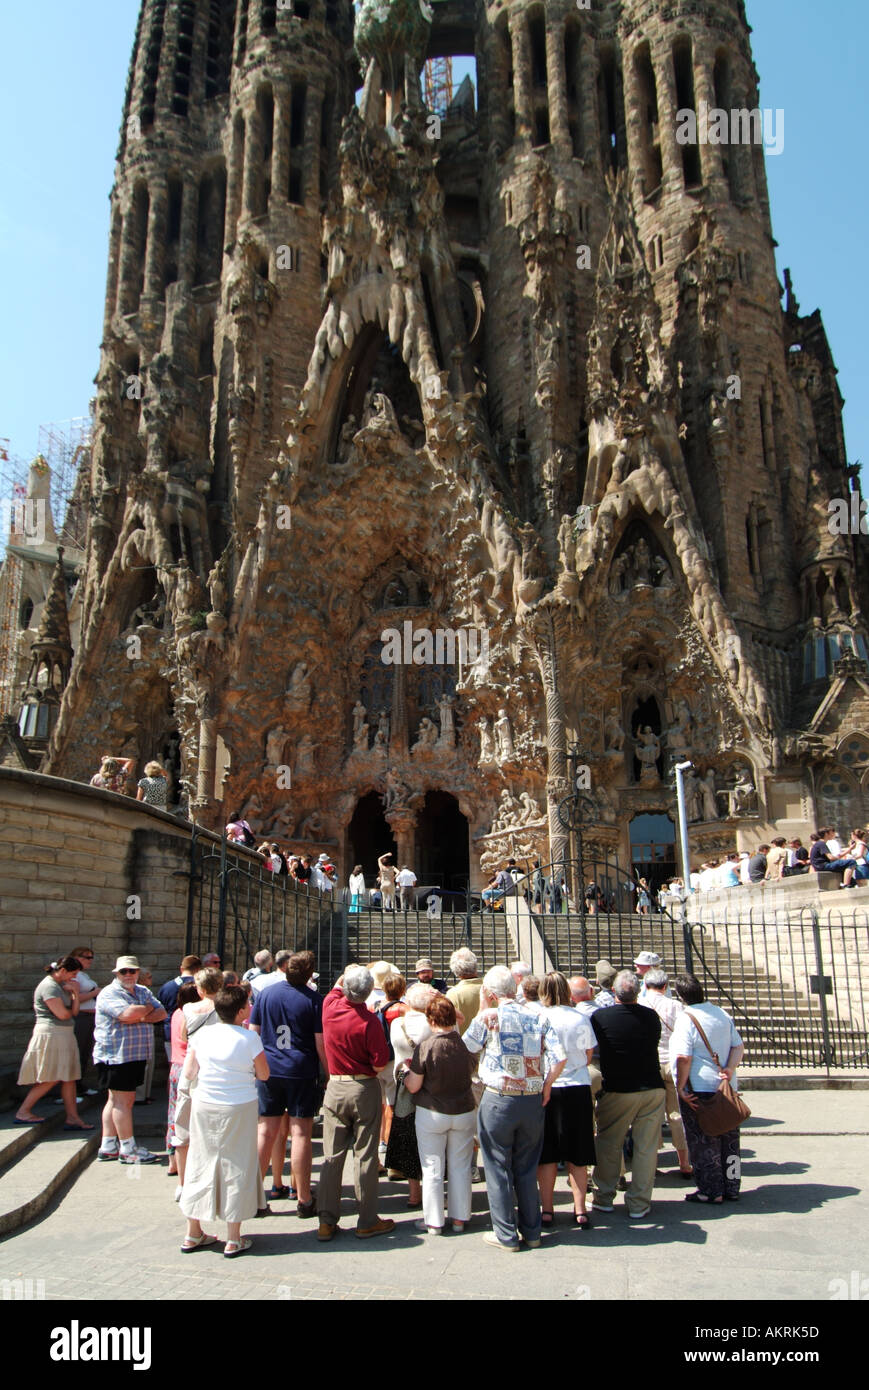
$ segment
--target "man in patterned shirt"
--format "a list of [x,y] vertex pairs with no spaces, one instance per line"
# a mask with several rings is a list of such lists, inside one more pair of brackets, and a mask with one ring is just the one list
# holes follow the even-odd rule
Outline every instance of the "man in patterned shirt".
[[144,1080],[146,1064],[154,1052],[154,1025],[167,1019],[166,1010],[150,990],[138,984],[139,962],[134,956],[118,957],[113,973],[116,979],[97,995],[94,1050],[100,1085],[109,1091],[102,1119],[102,1139],[97,1159],[104,1161],[119,1159],[122,1164],[153,1163],[157,1157],[146,1148],[136,1146],[133,1134],[132,1110],[136,1089]]
[[484,1089],[478,1112],[480,1146],[483,1152],[493,1231],[482,1237],[487,1243],[509,1251],[519,1251],[519,1234],[532,1249],[540,1246],[541,1210],[537,1181],[537,1168],[543,1140],[544,1108],[549,1100],[552,1085],[565,1066],[565,1054],[554,1028],[543,1015],[531,1012],[516,1003],[516,981],[507,966],[496,966],[485,975],[480,994],[482,1009],[462,1037],[471,1053],[483,1051],[478,1074]]

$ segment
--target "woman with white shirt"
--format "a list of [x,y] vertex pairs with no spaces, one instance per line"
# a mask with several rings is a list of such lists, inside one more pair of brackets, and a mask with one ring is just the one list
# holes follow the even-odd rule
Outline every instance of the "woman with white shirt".
[[540,987],[541,1013],[554,1027],[567,1058],[566,1065],[553,1083],[549,1101],[544,1111],[544,1138],[537,1171],[544,1229],[554,1224],[554,1193],[558,1162],[565,1162],[574,1205],[574,1222],[581,1229],[589,1229],[591,1221],[586,1209],[588,1165],[595,1163],[594,1118],[588,1067],[596,1042],[588,1017],[574,1009],[569,984],[563,973],[555,971],[546,975]]
[[846,852],[846,857],[854,858],[857,866],[854,875],[854,881],[869,879],[869,852],[867,852],[867,829],[854,829],[851,833],[851,837]]
[[740,1187],[740,1149],[738,1128],[714,1137],[706,1135],[700,1125],[699,1116],[703,1106],[708,1105],[723,1079],[729,1079],[734,1090],[738,1089],[735,1072],[742,1059],[744,1047],[733,1020],[724,1010],[705,1001],[704,989],[694,975],[686,973],[676,977],[674,986],[677,997],[685,1007],[673,1026],[669,1055],[676,1086],[688,1149],[698,1190],[686,1196],[686,1201],[705,1204],[719,1204],[738,1200]]
[[88,946],[76,948],[71,954],[82,963],[77,977],[79,988],[79,1012],[74,1021],[74,1033],[79,1052],[81,1071],[81,1078],[78,1084],[79,1098],[97,1094],[96,1090],[86,1088],[84,1079],[92,1058],[95,1022],[96,998],[100,991],[100,987],[91,977],[88,972],[93,967],[94,955],[92,948]]
[[425,1011],[431,999],[437,997],[438,992],[428,985],[418,984],[411,987],[405,995],[406,1012],[391,1023],[390,1040],[394,1053],[393,1069],[396,1082],[396,1093],[385,1161],[391,1178],[401,1174],[408,1182],[408,1210],[422,1207],[422,1170],[416,1138],[414,1108],[402,1115],[404,1086],[403,1075],[418,1043],[431,1036],[431,1028],[425,1016]]
[[349,912],[358,913],[365,901],[366,887],[362,865],[357,864],[349,877],[348,884],[351,897],[350,898]]
[[252,1240],[241,1237],[241,1223],[266,1207],[257,1149],[258,1104],[255,1080],[268,1081],[270,1070],[259,1035],[243,1026],[250,1016],[250,1000],[242,985],[221,988],[214,1000],[216,1026],[201,1028],[189,1043],[179,1086],[179,1098],[198,1080],[192,1096],[189,1151],[180,1206],[187,1220],[187,1234],[180,1250],[185,1254],[215,1243],[218,1237],[203,1233],[201,1221],[221,1219],[228,1223],[224,1256],[234,1258],[250,1248]]

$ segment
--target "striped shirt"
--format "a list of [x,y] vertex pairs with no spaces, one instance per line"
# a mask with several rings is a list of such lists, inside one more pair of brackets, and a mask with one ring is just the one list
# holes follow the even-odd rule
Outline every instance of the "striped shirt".
[[134,1005],[143,1005],[162,1010],[163,1006],[147,987],[136,984],[130,993],[117,978],[97,995],[93,1057],[94,1061],[117,1065],[129,1062],[150,1059],[154,1048],[154,1023],[120,1023],[117,1018],[128,1008]]

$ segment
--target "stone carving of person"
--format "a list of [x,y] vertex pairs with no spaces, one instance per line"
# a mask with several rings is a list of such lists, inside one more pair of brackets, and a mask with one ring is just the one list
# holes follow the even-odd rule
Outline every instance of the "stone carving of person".
[[561,518],[558,534],[558,540],[562,569],[568,573],[575,573],[576,565],[576,549],[575,518],[569,514],[564,514]]
[[640,781],[646,783],[658,781],[656,763],[661,751],[661,742],[659,737],[653,732],[649,726],[644,726],[639,730],[635,740],[635,754],[641,765]]
[[287,707],[293,710],[307,712],[310,706],[312,690],[307,664],[303,661],[297,663],[292,672],[286,696]]
[[700,779],[699,789],[702,803],[703,818],[707,821],[719,819],[719,812],[716,793],[715,772],[713,768],[709,768],[704,777]]
[[410,790],[406,783],[402,780],[396,768],[391,768],[387,770],[385,779],[386,789],[383,795],[384,809],[388,810],[405,801],[410,794]]
[[365,705],[358,699],[353,709],[353,748],[355,752],[368,752],[369,725],[367,724]]
[[542,818],[542,813],[538,802],[532,798],[528,792],[522,792],[519,798],[523,808],[519,818],[519,823],[523,825],[529,824]]
[[677,760],[682,761],[688,757],[691,749],[690,730],[692,719],[690,711],[684,699],[679,699],[676,703],[673,722],[667,731],[667,740],[670,751]]
[[411,751],[421,748],[432,748],[438,743],[439,732],[436,724],[430,719],[424,716],[420,722],[416,740]]
[[489,719],[484,716],[480,721],[479,726],[480,748],[479,765],[495,761],[495,744],[491,725]]
[[515,751],[511,723],[506,709],[502,707],[498,712],[498,718],[495,722],[494,728],[497,750],[497,757],[499,762],[512,761],[515,757]]
[[267,766],[274,767],[280,766],[283,762],[283,754],[288,735],[282,725],[278,725],[275,729],[271,730],[266,736],[266,758]]
[[620,722],[618,709],[611,712],[606,718],[604,728],[605,746],[607,750],[623,751],[626,734]]
[[445,693],[437,703],[440,715],[440,736],[438,741],[441,746],[451,748],[455,746],[454,708],[455,698]]
[[602,821],[607,824],[614,824],[617,817],[617,807],[611,791],[604,783],[597,789],[597,800]]
[[625,588],[627,572],[630,562],[630,554],[626,550],[616,557],[611,568],[609,580],[609,592],[614,595],[622,593]]
[[686,810],[686,815],[690,824],[703,819],[702,801],[700,794],[699,780],[692,772],[686,772],[683,781]]
[[322,833],[323,829],[322,820],[319,812],[315,810],[308,815],[302,822],[300,829],[298,838],[304,841],[318,841]]
[[390,731],[390,721],[388,713],[385,709],[381,709],[378,718],[378,726],[375,738],[375,746],[386,748],[388,746]]
[[634,546],[632,552],[632,582],[634,586],[646,586],[651,585],[651,553],[645,538],[641,536]]
[[745,814],[753,808],[755,789],[748,769],[743,767],[738,770],[736,781],[728,794],[730,816],[737,816]]
[[312,773],[314,769],[314,753],[317,746],[314,742],[310,734],[304,734],[296,746],[296,764],[295,768],[296,774],[300,776]]
[[520,805],[511,794],[507,787],[502,789],[500,801],[491,827],[492,831],[503,830],[519,822]]

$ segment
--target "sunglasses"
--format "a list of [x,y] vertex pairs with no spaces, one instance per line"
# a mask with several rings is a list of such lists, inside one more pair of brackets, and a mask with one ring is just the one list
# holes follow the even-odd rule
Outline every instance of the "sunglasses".
[[125,968],[116,972],[120,975],[132,975],[138,973],[137,969],[129,968]]

